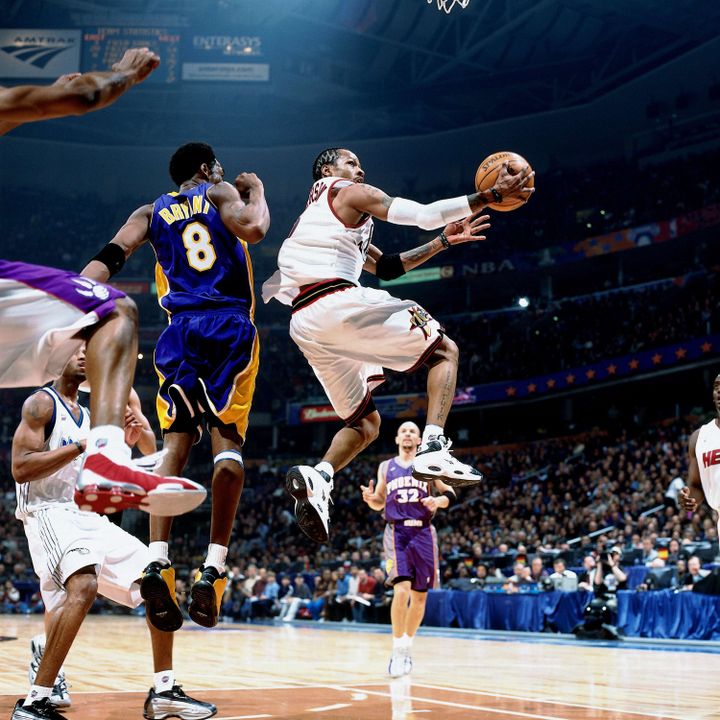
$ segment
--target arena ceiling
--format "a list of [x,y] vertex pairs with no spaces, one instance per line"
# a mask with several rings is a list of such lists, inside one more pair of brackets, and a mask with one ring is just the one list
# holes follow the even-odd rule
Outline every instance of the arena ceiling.
[[[435,132],[499,119],[559,109],[584,103],[662,66],[720,35],[720,4],[714,0],[676,0],[672,3],[653,0],[470,0],[469,7],[446,14],[422,0],[60,0],[11,0],[3,18],[5,27],[86,27],[121,24],[172,27],[183,31],[257,35],[262,39],[264,55],[270,65],[269,83],[178,83],[173,86],[146,86],[124,98],[113,113],[88,119],[60,121],[68,129],[84,128],[83,137],[90,142],[125,143],[129,138],[149,144],[172,143],[186,136],[188,127],[212,128],[223,135],[216,141],[257,144],[314,142],[331,138],[362,138]],[[46,136],[56,125],[22,131]],[[185,129],[180,138],[180,118]]]

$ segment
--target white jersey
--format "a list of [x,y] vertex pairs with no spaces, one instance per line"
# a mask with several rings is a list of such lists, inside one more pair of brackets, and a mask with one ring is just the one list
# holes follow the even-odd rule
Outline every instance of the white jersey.
[[[52,506],[67,504],[75,508],[74,497],[75,487],[83,456],[80,455],[59,470],[45,478],[21,484],[16,483],[17,508],[15,517],[24,521],[28,514]],[[69,444],[87,439],[90,429],[90,418],[88,409],[80,406],[80,420],[76,421],[72,413],[52,387],[47,387],[37,392],[45,392],[52,398],[54,405],[53,417],[48,427],[49,433],[44,448],[46,452]]]
[[700,428],[695,449],[703,490],[708,504],[715,510],[720,510],[720,429],[714,419],[713,420]]
[[328,279],[340,278],[357,284],[366,259],[373,232],[373,219],[365,215],[357,225],[345,225],[333,210],[333,190],[353,184],[349,179],[329,177],[316,181],[311,189],[306,207],[279,251],[277,272],[263,284],[262,296],[265,303],[274,297],[288,306],[298,294],[301,286]]

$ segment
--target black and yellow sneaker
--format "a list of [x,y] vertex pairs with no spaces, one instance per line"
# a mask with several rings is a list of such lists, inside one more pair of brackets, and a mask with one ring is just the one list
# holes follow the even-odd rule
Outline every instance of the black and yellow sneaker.
[[145,601],[147,618],[152,625],[159,630],[166,632],[173,632],[179,629],[183,623],[183,616],[178,604],[175,589],[175,570],[170,564],[166,565],[157,561],[152,561],[144,570],[140,585],[141,595]]
[[188,609],[191,619],[199,625],[210,628],[217,624],[223,595],[227,584],[227,577],[225,573],[220,574],[214,566],[200,568],[196,573],[195,581],[190,590],[190,600]]
[[195,699],[189,696],[182,690],[180,685],[174,685],[171,690],[157,693],[151,688],[145,701],[143,715],[146,720],[162,720],[173,717],[183,720],[202,720],[212,717],[218,712],[215,705]]

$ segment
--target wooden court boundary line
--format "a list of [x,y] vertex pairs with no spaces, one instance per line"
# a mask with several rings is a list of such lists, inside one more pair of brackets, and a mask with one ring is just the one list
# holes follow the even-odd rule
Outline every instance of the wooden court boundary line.
[[662,720],[686,720],[682,717],[673,715],[661,714],[652,711],[648,712],[643,711],[629,710],[565,701],[542,698],[534,698],[523,696],[519,696],[502,693],[493,693],[484,691],[472,690],[465,690],[455,687],[447,687],[432,685],[424,683],[412,683],[412,687],[419,687],[438,690],[451,691],[468,694],[494,697],[518,700],[528,702],[538,702],[548,704],[558,705],[610,712],[659,718]]

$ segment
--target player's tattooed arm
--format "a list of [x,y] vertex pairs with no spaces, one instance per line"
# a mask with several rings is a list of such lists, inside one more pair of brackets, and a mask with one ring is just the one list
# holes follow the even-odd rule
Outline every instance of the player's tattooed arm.
[[39,391],[29,397],[23,405],[21,421],[13,437],[11,457],[13,478],[20,484],[44,478],[62,468],[82,453],[84,449],[73,443],[68,444],[54,450],[45,450],[45,428],[52,420],[54,404],[47,392]]

